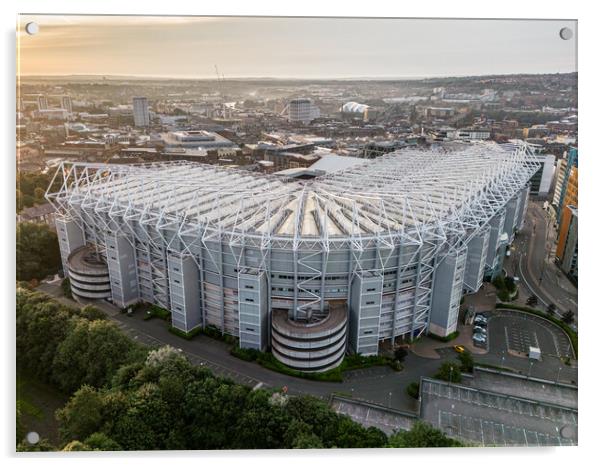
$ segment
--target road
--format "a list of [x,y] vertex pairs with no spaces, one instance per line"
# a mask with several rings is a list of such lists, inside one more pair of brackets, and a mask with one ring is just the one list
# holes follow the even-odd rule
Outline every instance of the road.
[[540,307],[546,308],[549,303],[554,303],[557,308],[557,316],[570,309],[575,313],[575,322],[577,321],[578,307],[578,298],[577,289],[554,263],[555,247],[555,237],[556,233],[549,218],[543,208],[543,203],[530,201],[525,218],[525,224],[521,232],[517,233],[512,252],[505,265],[506,270],[520,278],[519,290],[523,299],[535,294],[539,299]]
[[[167,322],[157,318],[144,321],[142,312],[131,316],[122,313],[114,306],[106,302],[96,302],[92,304],[103,310],[120,328],[134,339],[148,346],[157,346],[168,345],[180,349],[192,363],[205,366],[217,375],[231,378],[236,381],[254,387],[287,387],[290,394],[309,394],[327,400],[332,393],[338,393],[384,406],[414,413],[417,409],[417,402],[406,394],[405,388],[409,383],[419,381],[422,376],[432,377],[444,360],[452,360],[457,362],[456,354],[451,347],[438,350],[439,359],[422,357],[410,352],[404,362],[404,370],[397,372],[386,366],[375,367],[345,372],[342,383],[312,381],[286,375],[266,369],[256,363],[243,361],[229,354],[229,345],[203,335],[198,335],[190,340],[183,339],[169,332]],[[63,297],[58,282],[53,284],[44,283],[37,288],[69,306],[81,306],[75,302]],[[528,361],[523,358],[507,356],[503,362],[503,366],[526,373],[531,370]],[[537,365],[531,372],[532,377],[555,378],[558,369]],[[500,356],[492,352],[484,355],[474,355],[475,361],[500,366]],[[560,378],[569,377],[569,371],[565,371]],[[572,375],[567,381],[576,379]]]

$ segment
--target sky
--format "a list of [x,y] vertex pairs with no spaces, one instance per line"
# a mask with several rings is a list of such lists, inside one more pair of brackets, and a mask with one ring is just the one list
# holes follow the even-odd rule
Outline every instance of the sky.
[[[249,77],[297,78],[301,79],[370,77],[377,78],[400,78],[528,73],[576,72],[576,35],[569,41],[562,40],[559,35],[560,28],[569,27],[576,32],[576,21],[536,20],[474,20],[315,18],[80,16],[21,15],[17,24],[18,72],[22,75],[114,75],[189,78],[215,78],[215,65],[226,78]],[[39,25],[39,33],[32,36],[25,33],[24,26],[32,20]]]

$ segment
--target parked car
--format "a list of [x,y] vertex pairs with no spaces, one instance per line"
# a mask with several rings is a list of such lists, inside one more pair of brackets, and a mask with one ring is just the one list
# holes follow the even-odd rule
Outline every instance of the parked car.
[[482,322],[475,322],[474,325],[476,327],[480,327],[485,330],[487,329],[487,324]]
[[482,317],[475,317],[474,322],[475,325],[481,325],[486,327],[488,322],[488,321],[486,318]]
[[486,335],[487,333],[487,329],[481,326],[475,325],[473,328],[473,334],[481,334]]
[[474,334],[473,337],[473,344],[476,346],[486,346],[487,340],[487,339],[484,335],[480,334]]

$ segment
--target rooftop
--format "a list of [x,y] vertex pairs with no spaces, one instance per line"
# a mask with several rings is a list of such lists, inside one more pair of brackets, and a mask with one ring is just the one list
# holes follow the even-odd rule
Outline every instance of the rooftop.
[[96,209],[105,209],[112,215],[145,215],[148,221],[165,222],[209,230],[219,234],[238,233],[257,238],[311,240],[324,242],[401,237],[418,242],[424,227],[441,234],[453,223],[453,232],[459,232],[458,227],[473,230],[485,222],[525,185],[540,166],[525,145],[510,152],[493,143],[463,144],[462,149],[453,151],[408,149],[396,151],[373,160],[303,182],[291,182],[280,177],[183,161],[133,165],[114,165],[64,162],[58,169],[56,176],[63,177],[62,189],[47,196],[60,211],[71,211],[74,204]]

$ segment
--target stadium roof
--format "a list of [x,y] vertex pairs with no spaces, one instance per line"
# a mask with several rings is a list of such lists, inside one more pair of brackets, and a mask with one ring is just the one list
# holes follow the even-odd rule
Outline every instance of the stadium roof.
[[289,182],[278,177],[182,161],[135,165],[115,165],[63,162],[54,175],[63,178],[59,192],[47,193],[47,198],[60,211],[76,217],[81,210],[92,213],[105,212],[115,223],[110,228],[120,228],[125,220],[134,219],[160,228],[171,225],[178,229],[196,230],[197,234],[236,235],[267,240],[319,241],[323,244],[351,240],[360,248],[363,241],[376,239],[394,244],[402,237],[409,241],[422,242],[422,235],[427,230],[452,244],[451,236],[459,238],[479,228],[525,185],[539,167],[527,145],[523,145],[510,152],[493,143],[465,145],[457,151],[403,149],[362,164],[304,182]]
[[367,108],[368,110],[369,106],[364,104],[362,104],[355,102],[347,102],[342,106],[341,110],[342,112],[351,113],[363,113]]
[[318,161],[311,165],[311,169],[317,170],[321,170],[327,173],[331,173],[347,169],[367,162],[367,160],[354,157],[343,156],[332,154],[328,154],[322,156]]

